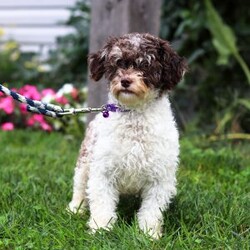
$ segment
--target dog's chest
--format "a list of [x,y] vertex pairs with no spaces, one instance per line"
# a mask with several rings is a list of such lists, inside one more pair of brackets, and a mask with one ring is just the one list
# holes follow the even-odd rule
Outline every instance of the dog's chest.
[[115,164],[113,166],[113,170],[114,178],[119,190],[123,193],[138,193],[141,189],[151,177],[150,173],[151,169],[150,165],[148,161],[149,155],[149,151],[144,140],[142,135],[139,141],[132,137],[122,141],[120,144],[120,153],[118,157],[114,160]]
[[154,134],[147,121],[138,117],[134,118],[132,119],[120,120],[115,128],[111,137],[113,143],[114,151],[112,162],[111,170],[109,174],[112,175],[117,185],[119,190],[124,193],[138,193],[141,189],[150,179],[152,175],[151,173],[152,169],[151,164],[152,166],[151,157],[153,148],[156,141]]
[[124,163],[128,162],[131,163],[132,158],[139,160],[145,159],[149,153],[150,148],[152,143],[155,139],[154,134],[147,121],[147,120],[143,119],[139,117],[132,117],[129,119],[125,119],[118,122],[113,134],[112,138],[113,142],[119,149],[121,158],[122,158]]
[[96,171],[100,171],[108,177],[110,181],[116,184],[118,190],[122,193],[137,193],[150,183],[152,183],[166,177],[166,166],[171,160],[176,161],[176,155],[178,152],[178,134],[168,101],[166,101],[145,112],[117,113],[110,115],[109,119],[104,121],[101,116],[95,121],[98,137],[94,146],[93,161]]

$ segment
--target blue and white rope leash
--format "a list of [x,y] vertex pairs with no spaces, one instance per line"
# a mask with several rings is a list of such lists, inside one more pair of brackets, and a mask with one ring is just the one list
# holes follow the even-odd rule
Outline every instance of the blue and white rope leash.
[[27,104],[27,108],[26,106],[27,111],[34,113],[40,114],[51,117],[56,118],[61,117],[65,115],[71,115],[81,113],[95,113],[102,112],[103,116],[105,118],[109,117],[109,112],[128,112],[129,110],[123,108],[115,104],[106,104],[99,108],[91,108],[91,107],[76,109],[73,108],[65,109],[57,105],[46,103],[28,98],[17,93],[7,88],[0,84],[0,91],[6,95],[10,96],[14,99],[22,103]]

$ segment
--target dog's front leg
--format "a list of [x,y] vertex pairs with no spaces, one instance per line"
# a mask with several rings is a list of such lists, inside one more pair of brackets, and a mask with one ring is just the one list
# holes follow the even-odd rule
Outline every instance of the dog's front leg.
[[73,213],[83,213],[86,206],[86,188],[88,177],[88,167],[87,163],[83,163],[85,164],[77,164],[76,168],[75,169],[74,181],[73,192],[73,196],[71,202],[69,203],[68,210],[72,212]]
[[163,216],[163,212],[167,207],[170,201],[170,199],[176,192],[175,185],[168,185],[165,183],[159,183],[148,187],[143,191],[142,196],[142,204],[140,209],[138,213],[138,220],[140,229],[153,238],[157,239],[161,237],[162,235]]
[[113,184],[107,179],[105,175],[97,172],[90,176],[88,184],[87,192],[89,201],[90,215],[90,219],[88,224],[91,230],[94,232],[98,229],[102,228],[108,230],[112,227],[115,222],[117,218],[116,211],[116,207],[118,202],[119,196],[118,192],[115,188]]
[[89,170],[89,165],[92,157],[93,145],[95,144],[96,136],[93,129],[93,123],[90,123],[90,124],[86,132],[86,136],[81,145],[79,155],[75,169],[74,181],[73,190],[73,196],[71,202],[69,203],[68,210],[74,213],[80,213],[84,212],[84,208],[87,206],[86,193],[86,189],[88,180]]

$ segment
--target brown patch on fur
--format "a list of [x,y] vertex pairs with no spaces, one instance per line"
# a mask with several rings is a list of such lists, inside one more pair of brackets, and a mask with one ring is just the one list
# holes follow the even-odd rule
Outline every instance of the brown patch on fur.
[[94,145],[96,142],[96,136],[94,132],[93,125],[94,124],[90,123],[86,131],[85,137],[81,145],[79,155],[76,166],[79,167],[81,166],[83,162],[88,164],[87,159],[89,159],[91,158],[92,151],[91,153],[92,145]]
[[90,76],[93,80],[98,81],[100,80],[105,72],[104,64],[105,60],[105,57],[101,57],[101,51],[98,52],[93,54],[90,54],[89,58],[88,56],[88,60],[90,72],[91,73]]

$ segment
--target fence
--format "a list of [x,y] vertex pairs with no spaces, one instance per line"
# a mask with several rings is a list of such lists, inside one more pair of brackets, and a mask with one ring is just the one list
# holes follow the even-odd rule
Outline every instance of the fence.
[[17,0],[0,0],[0,28],[2,28],[4,33],[0,38],[0,44],[2,44],[8,40],[14,40],[18,42],[22,51],[29,52],[29,51],[39,53],[45,57],[48,52],[48,50],[55,47],[56,37],[64,35],[73,32],[70,28],[66,27],[64,23],[69,17],[70,13],[69,8],[75,4],[76,0]]

